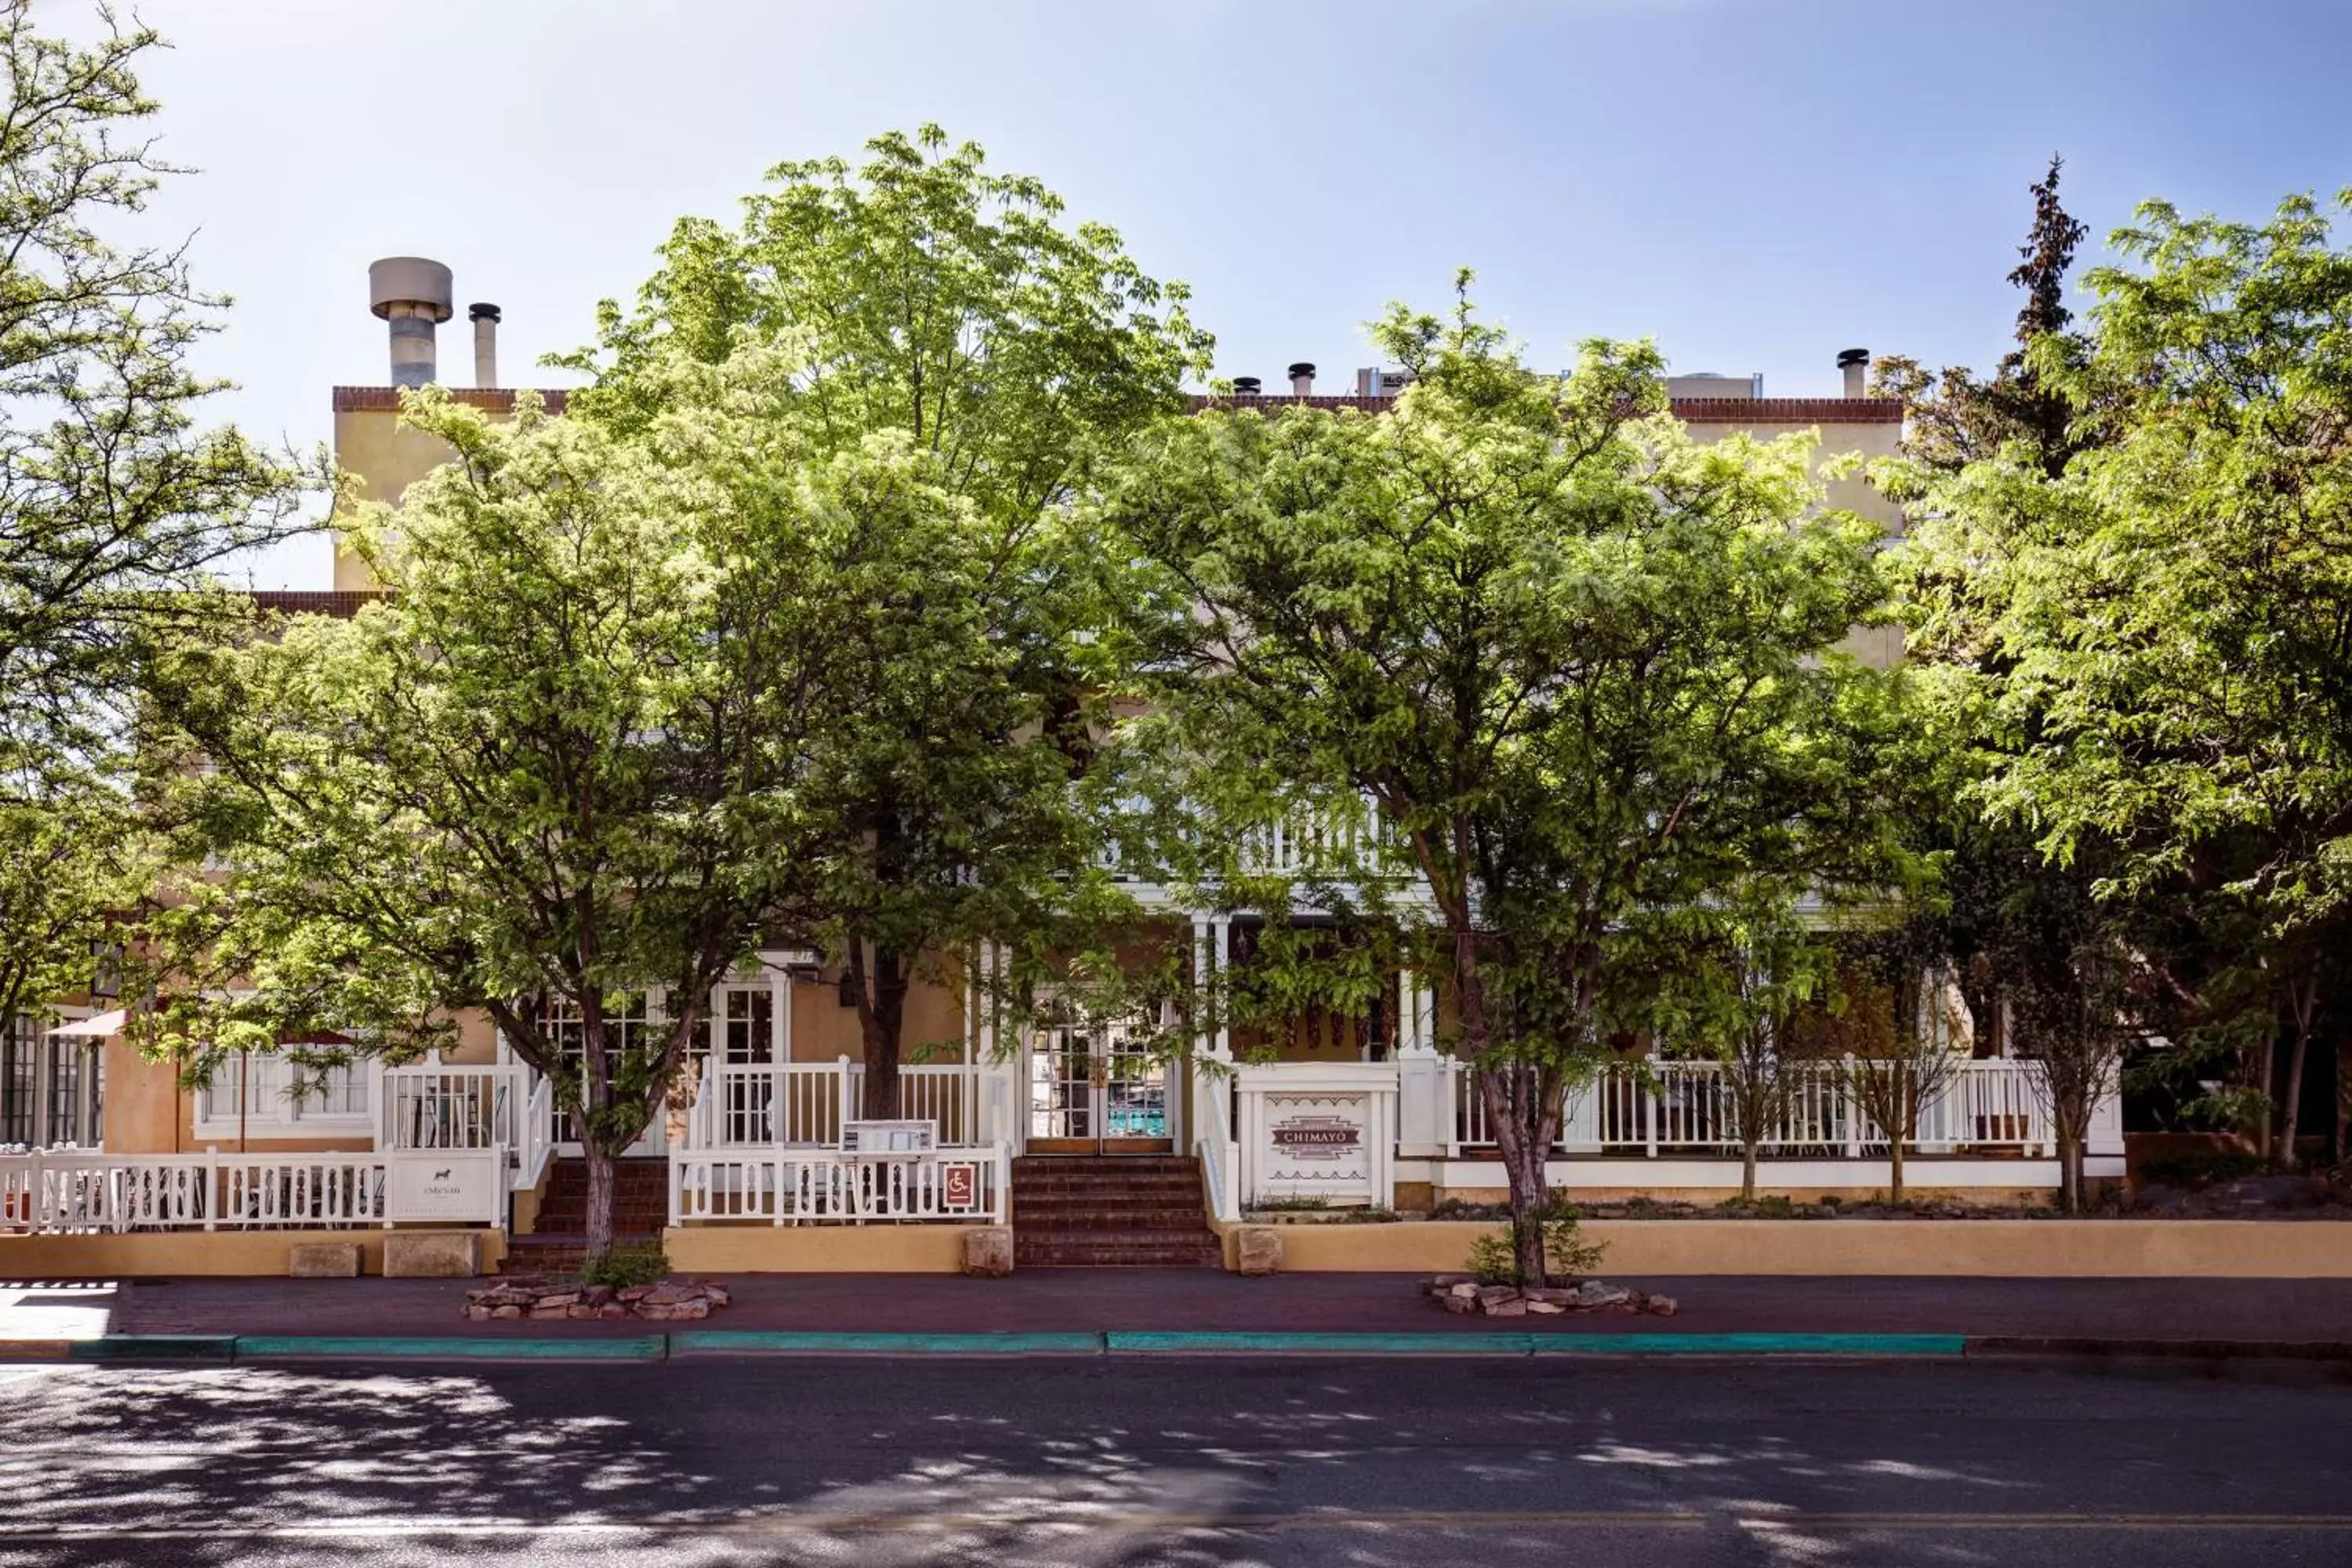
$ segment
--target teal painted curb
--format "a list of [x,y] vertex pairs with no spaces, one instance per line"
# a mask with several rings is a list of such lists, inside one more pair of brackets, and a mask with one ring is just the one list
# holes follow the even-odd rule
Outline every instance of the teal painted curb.
[[289,1357],[614,1360],[661,1360],[667,1352],[667,1339],[661,1335],[624,1338],[502,1338],[462,1336],[237,1336],[234,1342],[235,1359]]
[[1111,1331],[1103,1336],[1110,1353],[1320,1352],[1389,1354],[1528,1354],[1533,1335],[1509,1332],[1236,1331]]
[[1716,1355],[1961,1355],[1965,1343],[1963,1336],[1906,1334],[1706,1333],[1580,1334],[1570,1332],[1328,1332],[1166,1331],[1107,1333],[1104,1337],[1109,1352],[1178,1353],[1256,1352],[1381,1354],[1547,1355],[1706,1354]]
[[1960,1356],[1967,1343],[1962,1335],[1879,1333],[1659,1333],[1593,1335],[1546,1334],[1530,1336],[1536,1354],[1668,1354],[1755,1355]]
[[235,1337],[226,1335],[127,1334],[103,1336],[66,1342],[64,1359],[74,1362],[119,1362],[187,1361],[228,1363],[234,1359]]
[[686,1331],[670,1335],[673,1354],[688,1352],[975,1354],[1100,1354],[1105,1336],[1093,1332],[872,1332],[755,1331]]

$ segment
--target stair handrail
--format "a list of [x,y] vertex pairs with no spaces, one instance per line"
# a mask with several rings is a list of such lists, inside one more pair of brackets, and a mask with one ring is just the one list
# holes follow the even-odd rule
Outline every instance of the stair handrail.
[[1195,1154],[1207,1184],[1212,1215],[1222,1223],[1237,1223],[1240,1218],[1238,1201],[1238,1143],[1232,1138],[1228,1080],[1211,1074],[1199,1099],[1204,1108],[1203,1125],[1195,1142]]

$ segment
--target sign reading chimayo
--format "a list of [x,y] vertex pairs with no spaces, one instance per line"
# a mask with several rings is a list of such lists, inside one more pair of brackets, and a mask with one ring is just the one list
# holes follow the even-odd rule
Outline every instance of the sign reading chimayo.
[[1265,1142],[1260,1167],[1260,1187],[1266,1194],[1362,1201],[1368,1197],[1371,1173],[1369,1137],[1372,1120],[1370,1094],[1362,1092],[1268,1093],[1264,1096]]

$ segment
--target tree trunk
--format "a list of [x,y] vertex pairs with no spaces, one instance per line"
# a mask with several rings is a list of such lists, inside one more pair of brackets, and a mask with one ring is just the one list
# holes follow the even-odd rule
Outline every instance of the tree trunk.
[[2299,1165],[2299,1121],[2304,1079],[2311,1033],[2312,1009],[2315,995],[2315,979],[2296,1000],[2294,1026],[2283,1098],[2279,1161],[2285,1168],[2294,1169]]
[[2257,1158],[2266,1163],[2272,1161],[2274,1153],[2273,1100],[2276,1030],[2274,1018],[2258,1055],[2254,1085],[2261,1099],[2257,1125],[2255,1152]]
[[1545,1121],[1538,1105],[1529,1105],[1529,1098],[1540,1095],[1540,1074],[1521,1063],[1510,1063],[1479,1073],[1479,1089],[1507,1173],[1515,1264],[1520,1284],[1541,1284],[1546,1273],[1541,1217],[1548,1202],[1545,1172],[1548,1141],[1540,1141]]
[[2340,1167],[2352,1160],[2352,1033],[2341,1033],[2336,1051],[2335,1113],[2333,1133],[2333,1163]]
[[1743,1144],[1743,1174],[1740,1196],[1742,1203],[1752,1205],[1756,1202],[1759,1162],[1759,1144],[1752,1140]]
[[896,952],[875,943],[869,963],[865,942],[851,942],[851,970],[856,983],[865,1072],[860,1112],[867,1120],[894,1120],[899,1112],[899,1058],[903,1033],[904,1007],[912,974]]
[[2058,1156],[2061,1168],[2061,1205],[2063,1212],[2071,1215],[2080,1214],[2083,1209],[2083,1173],[2084,1143],[2081,1135],[2063,1123],[2057,1130]]
[[1898,1127],[1888,1129],[1890,1165],[1890,1203],[1899,1205],[1905,1199],[1905,1175],[1904,1149],[1906,1131]]
[[587,1191],[584,1239],[585,1265],[596,1264],[608,1258],[614,1247],[617,1192],[614,1154],[593,1136],[583,1139],[583,1146],[587,1175]]

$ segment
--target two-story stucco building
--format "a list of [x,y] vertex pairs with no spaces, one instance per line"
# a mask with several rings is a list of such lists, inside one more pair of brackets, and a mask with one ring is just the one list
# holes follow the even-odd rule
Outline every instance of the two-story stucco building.
[[[917,984],[905,1037],[957,1046],[902,1069],[899,1116],[929,1128],[916,1148],[879,1153],[855,1148],[860,1034],[835,973],[807,951],[761,953],[715,992],[690,1105],[648,1130],[625,1193],[624,1230],[661,1231],[675,1260],[692,1268],[953,1268],[958,1227],[1011,1219],[1021,1263],[1214,1263],[1225,1254],[1217,1229],[1265,1202],[1423,1209],[1448,1195],[1492,1195],[1503,1180],[1464,1067],[1441,1052],[1437,995],[1415,975],[1399,973],[1366,1017],[1313,1020],[1269,1039],[1205,1032],[1174,1062],[1127,1049],[1118,1025],[1010,1026],[973,1004],[981,988]],[[577,1228],[581,1184],[550,1095],[478,1019],[445,1060],[390,1068],[363,1065],[299,1088],[284,1064],[257,1055],[193,1088],[137,1052],[101,1016],[70,1037],[104,1075],[101,1147],[0,1157],[0,1226],[106,1233],[186,1233],[180,1268],[201,1235],[231,1267],[266,1268],[279,1230],[467,1225],[495,1235],[492,1247],[560,1263]],[[1712,1062],[1682,1062],[1604,1081],[1575,1097],[1553,1167],[1556,1184],[1584,1193],[1725,1194],[1739,1180]],[[440,442],[398,423],[399,388],[438,379],[436,328],[456,313],[449,270],[420,258],[393,258],[372,269],[372,307],[393,332],[392,384],[332,390],[334,452],[364,497],[391,503],[448,455]],[[1921,1121],[1916,1184],[2011,1194],[2056,1185],[2050,1127],[2022,1062],[1975,1061]],[[1674,414],[1702,438],[1817,430],[1822,455],[1893,456],[1904,427],[1901,405],[1863,395],[1865,354],[1840,353],[1835,395],[1768,397],[1759,377],[1676,376],[1668,388]],[[1825,1079],[1776,1138],[1765,1178],[1777,1190],[1869,1192],[1887,1185],[1884,1140]],[[1150,926],[1206,968],[1246,961],[1255,918],[1136,880],[1131,888]],[[1366,368],[1349,395],[1318,395],[1303,363],[1284,396],[1237,378],[1235,402],[1381,411],[1397,395],[1395,374]],[[363,560],[338,547],[331,590],[261,595],[286,614],[351,615],[378,589]],[[452,395],[497,414],[517,395],[496,385],[497,307],[470,307],[477,384]],[[1831,480],[1830,500],[1896,530],[1897,510],[1858,473]],[[2094,1150],[2093,1175],[2121,1173],[2112,1108]],[[1896,632],[1860,634],[1864,657],[1884,664],[1900,656]],[[99,1132],[94,1090],[88,1117],[64,1144]]]

